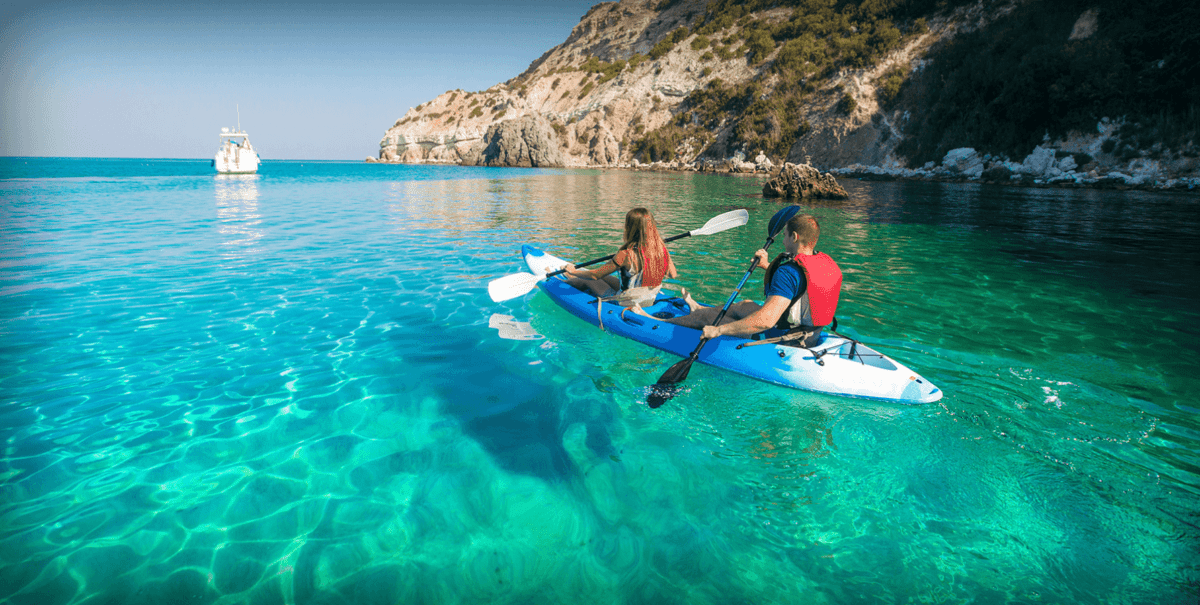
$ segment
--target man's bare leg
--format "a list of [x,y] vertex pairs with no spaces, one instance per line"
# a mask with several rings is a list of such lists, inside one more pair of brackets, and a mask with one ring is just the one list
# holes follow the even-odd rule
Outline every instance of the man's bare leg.
[[[664,320],[671,324],[698,329],[707,325],[711,325],[721,311],[721,307],[702,307],[694,312],[684,316]],[[753,313],[759,309],[760,305],[752,301],[743,301],[730,306],[729,310],[720,323],[724,324],[741,319]],[[639,307],[635,307],[631,310],[640,315],[657,319]]]

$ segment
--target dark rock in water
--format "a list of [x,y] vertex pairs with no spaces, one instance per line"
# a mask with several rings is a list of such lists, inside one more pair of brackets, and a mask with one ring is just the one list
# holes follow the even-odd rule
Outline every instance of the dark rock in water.
[[482,145],[469,153],[463,160],[462,165],[520,167],[559,167],[565,164],[561,145],[548,120],[541,115],[527,115],[520,118],[497,123],[490,126],[482,141]]
[[986,181],[990,181],[1006,183],[1009,181],[1013,173],[1009,168],[1001,165],[997,165],[987,169],[982,172],[981,178]]
[[790,163],[785,163],[776,176],[763,186],[763,194],[767,197],[801,198],[806,197],[830,199],[845,199],[849,196],[832,174],[824,173],[808,164],[799,165]]

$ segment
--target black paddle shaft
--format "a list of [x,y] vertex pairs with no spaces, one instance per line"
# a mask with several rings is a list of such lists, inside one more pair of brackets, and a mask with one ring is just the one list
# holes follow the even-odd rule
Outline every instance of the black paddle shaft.
[[[656,408],[675,396],[679,390],[677,384],[686,379],[692,365],[709,339],[702,336],[696,347],[688,357],[673,365],[663,374],[652,388],[647,400],[649,407]],[[768,227],[768,236],[762,249],[766,250],[771,246],[776,235],[785,228],[786,224],[800,209],[796,204],[779,210],[772,218]],[[730,297],[722,308],[712,325],[718,325],[725,315],[757,265],[757,258],[755,258]]]
[[[751,274],[758,265],[758,259],[754,258],[751,262],[749,267],[735,290],[712,323],[714,326],[719,325],[721,321],[727,313],[733,302],[737,297]],[[697,346],[689,356],[687,360],[689,366],[697,359],[700,352],[709,339],[702,336]],[[773,242],[774,237],[769,237],[763,247],[765,251]]]
[[[675,396],[678,390],[676,385],[686,379],[692,365],[698,358],[701,351],[709,339],[702,336],[698,344],[688,357],[673,365],[663,374],[652,388],[652,391],[647,400],[649,407],[656,408]],[[721,321],[744,286],[749,277],[758,265],[758,259],[754,258],[751,262],[749,267],[733,293],[722,308],[711,325],[719,325]],[[775,234],[771,234],[767,239],[762,249],[766,250],[773,243]]]

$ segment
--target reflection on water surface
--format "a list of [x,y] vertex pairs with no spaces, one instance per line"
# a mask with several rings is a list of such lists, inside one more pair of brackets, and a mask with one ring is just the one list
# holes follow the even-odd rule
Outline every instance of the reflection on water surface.
[[[1136,193],[1029,190],[946,184],[846,182],[850,201],[804,204],[823,224],[822,246],[847,273],[839,320],[847,331],[920,371],[948,392],[938,405],[905,407],[795,392],[697,365],[683,394],[657,411],[645,407],[646,386],[675,359],[585,326],[536,293],[498,306],[485,295],[487,280],[520,270],[518,247],[528,241],[575,260],[603,256],[619,245],[623,214],[634,204],[653,209],[665,234],[681,234],[732,208],[746,207],[752,222],[741,229],[671,244],[683,285],[708,302],[728,297],[780,202],[757,198],[761,179],[680,174],[274,162],[252,178],[220,179],[157,167],[150,173],[56,162],[53,178],[0,180],[0,520],[0,598],[16,603],[711,602],[1185,602],[1194,595],[1198,450],[1194,338],[1198,220],[1187,198]],[[497,313],[538,332],[542,339],[505,340],[491,324]],[[760,276],[744,292],[760,299]]]

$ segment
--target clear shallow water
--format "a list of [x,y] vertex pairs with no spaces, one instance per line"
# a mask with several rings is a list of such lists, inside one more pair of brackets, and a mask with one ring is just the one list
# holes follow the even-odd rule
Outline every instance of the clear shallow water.
[[[205,161],[5,159],[0,162],[0,596],[14,603],[522,603],[1191,602],[1200,593],[1197,306],[1200,221],[1194,198],[1137,193],[1028,190],[956,185],[846,182],[852,200],[805,207],[823,221],[822,243],[847,274],[839,318],[844,328],[921,372],[948,393],[939,404],[907,407],[801,393],[696,365],[685,393],[657,411],[644,407],[645,387],[674,361],[661,352],[597,332],[535,294],[499,305],[486,298],[486,281],[521,269],[516,249],[529,241],[580,261],[612,252],[624,212],[635,202],[653,208],[667,234],[687,231],[729,208],[748,208],[752,222],[740,230],[671,244],[682,279],[703,300],[724,300],[779,205],[757,197],[758,179],[632,173],[268,162],[256,177],[215,177]],[[494,312],[531,322],[545,340],[505,341],[487,323]]]

